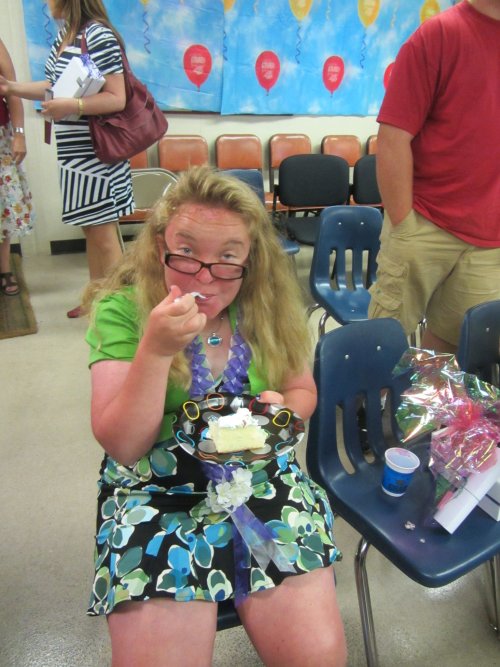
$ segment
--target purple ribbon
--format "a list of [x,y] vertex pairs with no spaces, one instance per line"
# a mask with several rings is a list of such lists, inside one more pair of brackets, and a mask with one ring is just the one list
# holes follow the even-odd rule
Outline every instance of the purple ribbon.
[[[232,519],[234,556],[235,566],[235,604],[236,608],[247,597],[250,589],[249,574],[250,576],[249,554],[254,556],[262,570],[266,569],[270,561],[273,561],[279,570],[285,572],[295,573],[295,569],[280,547],[274,540],[276,536],[275,532],[267,527],[263,522],[259,520],[246,504],[242,504],[232,511],[228,510]],[[238,466],[227,466],[202,462],[203,471],[215,486],[224,481],[232,482],[233,472]]]

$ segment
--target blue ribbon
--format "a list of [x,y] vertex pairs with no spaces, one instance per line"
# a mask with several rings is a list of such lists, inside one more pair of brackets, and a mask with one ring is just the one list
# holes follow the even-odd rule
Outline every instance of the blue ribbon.
[[[249,572],[250,564],[249,553],[254,556],[262,570],[266,569],[270,561],[274,562],[277,568],[283,572],[295,573],[295,569],[280,547],[275,541],[276,534],[257,518],[245,503],[232,510],[228,510],[233,522],[233,541],[235,568],[235,604],[236,608],[247,597],[250,589]],[[233,472],[238,466],[226,466],[202,462],[203,471],[214,485],[227,481],[231,482],[233,478]]]
[[82,63],[87,71],[89,76],[94,79],[98,79],[102,78],[101,72],[95,64],[88,53],[85,53],[80,56]]

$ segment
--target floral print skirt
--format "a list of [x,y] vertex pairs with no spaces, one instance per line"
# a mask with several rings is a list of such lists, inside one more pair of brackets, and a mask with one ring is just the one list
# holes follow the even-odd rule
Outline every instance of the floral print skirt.
[[[101,473],[95,554],[95,575],[88,615],[108,614],[121,602],[165,597],[181,601],[202,600],[217,602],[235,597],[235,580],[236,576],[235,551],[235,526],[230,513],[215,513],[207,498],[207,480],[199,462],[170,441],[159,443],[131,469],[105,456]],[[272,561],[262,568],[250,550],[246,549],[244,572],[246,591],[251,593],[279,585],[285,577],[308,572],[331,564],[341,556],[333,540],[333,515],[325,492],[301,471],[292,453],[269,462],[258,462],[246,465],[251,474],[251,495],[245,505],[269,531],[281,554],[286,557],[288,567],[284,571]]]
[[11,148],[12,142],[12,134],[11,125],[0,126],[0,210],[1,214],[0,225],[0,242],[6,233],[11,238],[21,237],[30,232],[33,226],[33,213],[32,198],[25,174],[23,165],[16,165],[12,156]]

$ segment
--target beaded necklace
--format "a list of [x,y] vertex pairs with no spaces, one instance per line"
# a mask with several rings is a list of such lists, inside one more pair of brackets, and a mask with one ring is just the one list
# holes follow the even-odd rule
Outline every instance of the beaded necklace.
[[251,358],[251,350],[239,332],[238,323],[235,330],[231,338],[231,344],[229,353],[228,362],[219,380],[214,379],[208,366],[202,338],[198,336],[187,346],[186,351],[191,363],[192,381],[189,393],[191,398],[203,396],[216,388],[220,391],[224,391],[238,396],[243,392],[244,386],[248,379],[248,370]]

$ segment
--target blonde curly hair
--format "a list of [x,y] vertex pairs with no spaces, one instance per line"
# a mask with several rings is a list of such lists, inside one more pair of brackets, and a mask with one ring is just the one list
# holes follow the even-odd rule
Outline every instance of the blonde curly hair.
[[[247,228],[250,239],[250,250],[247,264],[248,270],[242,281],[238,297],[240,331],[250,347],[257,367],[267,377],[271,388],[279,390],[288,374],[302,373],[310,357],[311,339],[307,325],[303,297],[291,259],[284,252],[265,208],[252,189],[236,178],[222,174],[209,167],[197,167],[185,172],[156,204],[136,240],[128,246],[121,262],[104,281],[89,286],[84,297],[84,307],[95,310],[96,303],[106,296],[133,284],[135,288],[130,297],[135,300],[139,312],[141,332],[151,311],[166,295],[164,267],[159,258],[158,238],[164,238],[165,230],[181,206],[192,204],[219,207],[240,215]],[[174,359],[171,369],[171,377],[185,387],[189,386],[191,378],[189,366],[184,353],[178,353]]]

